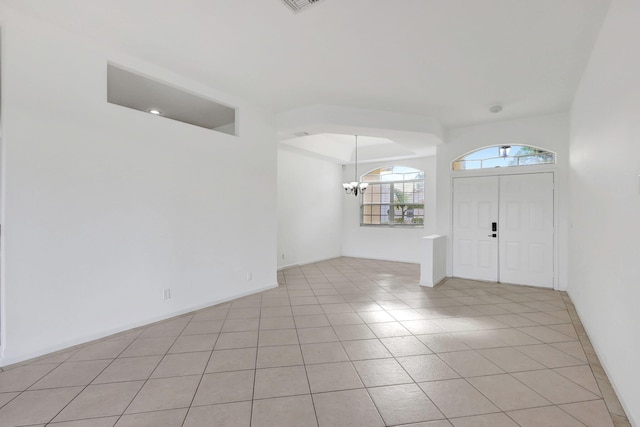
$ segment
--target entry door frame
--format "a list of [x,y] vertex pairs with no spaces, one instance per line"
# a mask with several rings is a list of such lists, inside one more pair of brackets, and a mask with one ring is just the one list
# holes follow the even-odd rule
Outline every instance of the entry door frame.
[[559,188],[559,169],[556,163],[553,165],[536,165],[472,170],[458,171],[450,171],[449,186],[449,225],[450,235],[448,238],[449,243],[447,248],[448,258],[447,269],[452,275],[453,269],[453,255],[454,205],[454,179],[468,177],[480,177],[547,173],[552,173],[554,182],[553,211],[554,222],[553,245],[554,250],[553,263],[553,290],[559,290],[559,262],[560,258],[559,237],[559,227],[560,223],[559,210],[559,195],[561,192]]

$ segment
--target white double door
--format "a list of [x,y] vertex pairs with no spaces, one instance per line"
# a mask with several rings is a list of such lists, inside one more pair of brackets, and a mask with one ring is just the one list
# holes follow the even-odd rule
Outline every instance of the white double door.
[[554,173],[537,173],[531,174],[453,178],[453,276],[462,278],[547,287],[553,287],[554,273]]

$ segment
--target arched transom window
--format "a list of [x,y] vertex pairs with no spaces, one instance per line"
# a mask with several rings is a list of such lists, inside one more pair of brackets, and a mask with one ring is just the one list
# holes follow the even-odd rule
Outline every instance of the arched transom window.
[[363,195],[361,210],[361,225],[384,226],[422,226],[424,222],[424,172],[413,168],[401,166],[393,166],[375,169],[362,177],[362,181],[369,184],[367,190]]
[[548,164],[555,164],[555,154],[551,152],[535,147],[520,145],[500,145],[480,149],[464,155],[460,157],[452,162],[452,170],[456,171],[461,170],[468,170],[489,168],[522,166]]

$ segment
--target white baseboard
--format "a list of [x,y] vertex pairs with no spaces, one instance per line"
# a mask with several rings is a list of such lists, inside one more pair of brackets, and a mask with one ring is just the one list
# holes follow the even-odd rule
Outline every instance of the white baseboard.
[[0,367],[7,367],[14,364],[19,363],[51,353],[71,348],[97,340],[103,339],[112,335],[168,319],[205,308],[271,289],[277,288],[279,284],[274,284],[263,287],[222,299],[214,300],[179,310],[167,313],[163,315],[149,318],[113,329],[109,329],[87,335],[64,341],[54,346],[50,346],[31,353],[9,357],[5,357],[5,349],[4,344],[0,349]]
[[280,271],[289,268],[302,266],[320,262],[322,262],[342,257],[344,255],[340,255],[336,256],[331,257],[308,260],[302,262],[290,264],[283,266],[279,266],[277,270]]
[[403,259],[395,258],[384,257],[366,256],[351,254],[343,254],[342,257],[357,258],[363,259],[367,259],[383,261],[387,261],[404,263],[415,264],[420,264],[420,261]]

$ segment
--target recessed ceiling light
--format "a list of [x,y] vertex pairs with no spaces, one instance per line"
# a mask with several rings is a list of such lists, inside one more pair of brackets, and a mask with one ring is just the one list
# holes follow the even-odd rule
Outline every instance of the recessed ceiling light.
[[504,108],[500,105],[494,105],[490,107],[489,110],[492,113],[498,113],[502,111],[503,109]]
[[147,111],[150,113],[155,115],[159,115],[162,113],[159,110],[155,109],[151,109]]

